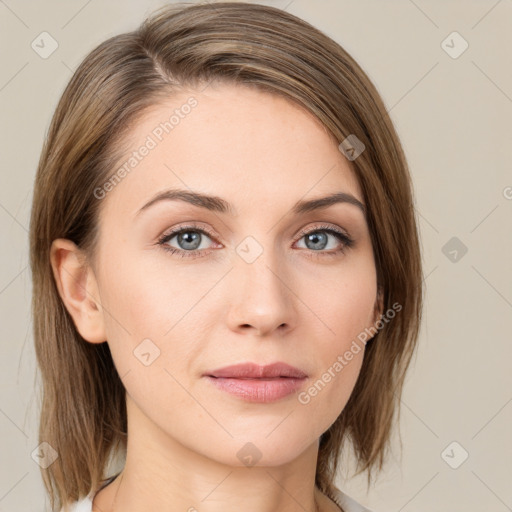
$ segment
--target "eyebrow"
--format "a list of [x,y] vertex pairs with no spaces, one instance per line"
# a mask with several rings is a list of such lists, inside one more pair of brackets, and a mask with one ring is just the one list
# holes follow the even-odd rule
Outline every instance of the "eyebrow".
[[[170,189],[159,193],[142,206],[136,214],[137,216],[142,212],[158,202],[166,200],[171,201],[181,201],[215,212],[233,215],[237,215],[236,211],[230,203],[220,197],[201,193],[177,189]],[[300,200],[293,206],[291,211],[295,216],[317,210],[324,209],[334,204],[345,203],[355,206],[361,210],[366,218],[366,206],[351,194],[343,192],[338,192],[325,197],[308,200]]]

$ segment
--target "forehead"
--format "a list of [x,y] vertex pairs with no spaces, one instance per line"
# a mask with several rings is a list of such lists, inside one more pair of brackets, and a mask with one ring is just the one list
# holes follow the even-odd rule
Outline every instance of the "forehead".
[[261,208],[279,203],[283,205],[295,203],[299,199],[339,192],[350,193],[363,202],[357,177],[350,163],[339,150],[332,136],[313,115],[297,104],[277,95],[244,86],[227,84],[214,84],[203,90],[197,89],[183,90],[147,110],[131,128],[126,137],[127,150],[112,173],[123,167],[125,171],[107,196],[109,205],[125,215],[130,215],[156,193],[167,188],[181,188],[224,197],[235,206],[237,212],[257,205]]

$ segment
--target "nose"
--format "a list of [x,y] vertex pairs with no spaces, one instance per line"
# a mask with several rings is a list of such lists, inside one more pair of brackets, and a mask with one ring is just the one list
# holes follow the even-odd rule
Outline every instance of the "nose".
[[285,268],[285,263],[275,255],[270,254],[270,250],[264,250],[262,254],[250,264],[242,258],[235,258],[234,268],[230,273],[229,291],[231,304],[228,315],[229,328],[233,331],[241,333],[246,333],[250,331],[255,335],[261,337],[276,334],[282,335],[295,327],[297,318],[296,301],[291,280],[290,271]]

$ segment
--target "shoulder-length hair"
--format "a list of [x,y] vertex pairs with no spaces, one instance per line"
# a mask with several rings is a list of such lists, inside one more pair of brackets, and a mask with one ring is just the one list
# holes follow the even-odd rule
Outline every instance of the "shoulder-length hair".
[[400,313],[382,326],[366,346],[362,368],[348,403],[331,427],[321,436],[315,482],[324,493],[335,493],[334,481],[343,443],[348,439],[358,462],[358,474],[368,469],[368,486],[374,469],[382,469],[389,446],[393,424],[399,417],[400,397],[406,372],[417,342],[422,311],[422,276],[420,248],[413,203],[413,191],[406,159],[396,132],[376,88],[355,60],[337,43],[307,22],[276,8],[255,4],[225,2],[210,4],[173,4],[155,12],[136,30],[109,38],[89,53],[78,68],[60,98],[43,147],[35,180],[30,227],[30,259],[33,283],[32,303],[35,349],[42,380],[39,439],[57,450],[59,457],[41,474],[54,509],[89,494],[105,477],[105,468],[113,453],[127,448],[125,391],[116,370],[107,343],[90,344],[81,337],[60,298],[50,263],[50,245],[55,238],[69,238],[90,257],[94,255],[100,203],[94,191],[108,180],[123,150],[123,139],[145,110],[182,88],[217,81],[255,87],[298,103],[319,119],[337,146],[353,134],[366,148],[356,159],[348,158],[363,191],[383,308],[383,312],[399,304]]

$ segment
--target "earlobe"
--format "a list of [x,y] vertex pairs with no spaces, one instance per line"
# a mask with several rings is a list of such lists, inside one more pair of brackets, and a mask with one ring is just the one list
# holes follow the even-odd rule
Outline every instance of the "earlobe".
[[[379,286],[377,293],[372,312],[369,316],[370,316],[372,321],[368,328],[373,330],[378,329],[377,325],[378,321],[382,318],[384,305],[383,304],[383,295],[382,290]],[[374,339],[377,333],[374,333],[367,341],[367,343]]]
[[375,308],[374,325],[381,318],[384,313],[383,296],[383,292],[381,288],[379,287],[375,304]]
[[97,282],[91,267],[87,263],[85,257],[79,247],[71,241],[66,239],[55,239],[52,243],[50,254],[51,265],[58,290],[61,298],[66,308],[73,319],[75,326],[82,337],[92,343],[102,343],[106,340],[103,311],[99,298]]

